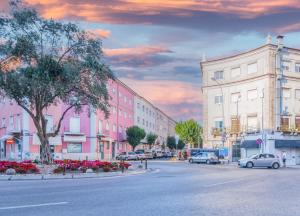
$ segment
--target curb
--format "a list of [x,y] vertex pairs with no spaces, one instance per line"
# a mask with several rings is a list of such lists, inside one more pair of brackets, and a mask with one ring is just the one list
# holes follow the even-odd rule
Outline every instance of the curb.
[[137,175],[144,174],[148,172],[152,172],[153,171],[152,167],[147,170],[141,170],[129,171],[122,173],[118,173],[114,175],[108,174],[104,175],[104,174],[93,173],[71,174],[62,175],[48,174],[43,175],[39,174],[33,175],[35,174],[29,175],[16,175],[12,176],[4,175],[0,176],[0,181],[22,181],[41,180],[45,180],[74,179],[79,179],[96,178],[101,179],[119,177],[124,177],[133,175]]

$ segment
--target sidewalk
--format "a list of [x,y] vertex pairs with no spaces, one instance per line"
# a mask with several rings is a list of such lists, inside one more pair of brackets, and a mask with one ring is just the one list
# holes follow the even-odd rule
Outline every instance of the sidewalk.
[[147,172],[150,172],[154,170],[150,169],[146,169],[148,170],[142,169],[130,169],[128,170],[127,170],[123,173],[119,171],[117,172],[110,172],[104,173],[106,172],[94,173],[73,173],[75,174],[68,173],[64,174],[66,175],[60,174],[29,174],[23,175],[19,174],[13,175],[0,175],[0,181],[12,181],[25,180],[23,181],[30,180],[47,180],[68,179],[73,179],[94,178],[99,178],[120,177],[143,174]]

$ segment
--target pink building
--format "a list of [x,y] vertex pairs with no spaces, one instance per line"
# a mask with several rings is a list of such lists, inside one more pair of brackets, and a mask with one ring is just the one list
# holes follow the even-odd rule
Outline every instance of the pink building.
[[[126,140],[126,129],[134,124],[134,92],[120,81],[109,81],[108,88],[111,99],[110,103],[111,107],[109,119],[105,119],[104,114],[98,111],[89,115],[87,106],[80,114],[76,114],[73,110],[70,110],[63,120],[60,132],[57,137],[49,138],[50,146],[55,159],[102,159],[109,160],[114,158],[118,152],[132,150]],[[40,143],[36,133],[35,127],[27,112],[20,107],[15,103],[6,98],[0,102],[0,160],[7,159],[13,159],[17,160],[24,159],[34,159],[39,158],[40,148]],[[65,105],[61,104],[49,108],[45,113],[48,121],[47,130],[50,132],[57,123],[62,113],[65,109]]]

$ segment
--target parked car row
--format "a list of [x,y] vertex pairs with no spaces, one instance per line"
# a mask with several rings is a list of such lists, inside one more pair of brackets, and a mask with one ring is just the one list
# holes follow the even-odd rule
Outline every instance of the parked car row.
[[143,160],[148,159],[165,158],[169,158],[174,156],[175,154],[171,152],[154,151],[150,150],[139,149],[134,152],[133,151],[127,152],[123,152],[116,156],[116,159],[119,160]]

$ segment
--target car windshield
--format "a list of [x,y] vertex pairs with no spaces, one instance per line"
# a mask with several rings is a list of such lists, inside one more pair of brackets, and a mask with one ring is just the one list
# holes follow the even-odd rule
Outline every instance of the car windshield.
[[127,153],[130,155],[134,155],[136,153],[132,152]]
[[254,158],[258,156],[259,155],[255,154],[249,157],[249,158],[253,159]]

